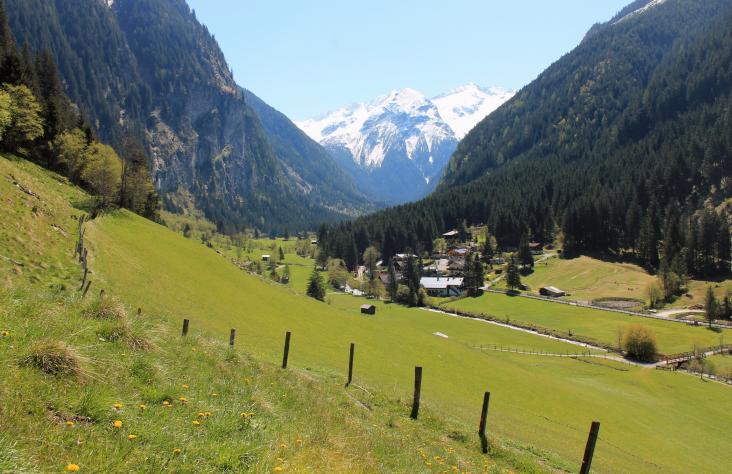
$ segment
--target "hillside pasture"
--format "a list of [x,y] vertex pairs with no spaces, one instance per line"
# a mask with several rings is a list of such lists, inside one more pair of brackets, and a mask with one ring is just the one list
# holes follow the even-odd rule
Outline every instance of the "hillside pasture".
[[[424,366],[423,403],[425,410],[444,414],[459,427],[473,427],[484,390],[492,391],[490,433],[542,453],[553,467],[572,471],[577,470],[590,422],[598,418],[604,423],[594,465],[597,472],[687,472],[691,470],[722,472],[731,459],[720,434],[732,423],[732,416],[722,408],[732,400],[732,393],[726,387],[705,385],[693,378],[605,361],[558,358],[480,351],[475,345],[503,344],[562,352],[576,351],[575,346],[481,322],[376,302],[376,316],[362,316],[357,309],[364,299],[330,294],[330,305],[297,295],[290,289],[255,278],[232,265],[228,259],[197,243],[123,211],[97,220],[90,225],[91,264],[102,287],[132,303],[142,302],[144,309],[165,315],[173,321],[190,318],[193,331],[207,331],[226,339],[230,327],[237,327],[238,344],[259,360],[276,363],[281,359],[284,331],[292,331],[291,366],[327,376],[344,377],[349,343],[356,342],[355,384],[402,402],[405,412],[411,395],[414,365]],[[545,304],[543,310],[552,313],[556,305]],[[435,336],[438,331],[449,338]],[[706,420],[702,425],[691,420]],[[703,450],[703,459],[695,455]]]

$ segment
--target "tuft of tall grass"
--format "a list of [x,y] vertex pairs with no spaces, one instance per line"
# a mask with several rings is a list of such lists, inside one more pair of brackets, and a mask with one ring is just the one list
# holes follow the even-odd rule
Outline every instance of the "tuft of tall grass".
[[30,348],[29,353],[22,361],[24,365],[36,368],[47,374],[55,376],[78,376],[81,372],[81,365],[79,356],[73,348],[61,341],[50,339],[45,339],[35,342]]
[[125,308],[118,300],[108,297],[96,299],[92,304],[82,311],[82,315],[89,318],[101,320],[122,320],[126,319],[127,315]]

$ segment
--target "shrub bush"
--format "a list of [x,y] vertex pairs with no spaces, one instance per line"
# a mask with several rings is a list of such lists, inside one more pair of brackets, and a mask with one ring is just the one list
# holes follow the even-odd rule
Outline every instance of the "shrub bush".
[[656,349],[656,343],[655,336],[649,328],[639,325],[633,325],[625,333],[623,344],[624,349],[628,358],[641,362],[651,362],[655,361]]

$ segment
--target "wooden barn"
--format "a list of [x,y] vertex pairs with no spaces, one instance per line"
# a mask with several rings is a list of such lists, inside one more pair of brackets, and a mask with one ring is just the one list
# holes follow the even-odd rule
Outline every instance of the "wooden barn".
[[376,308],[374,305],[370,304],[364,304],[360,306],[360,310],[362,314],[375,315],[376,313]]

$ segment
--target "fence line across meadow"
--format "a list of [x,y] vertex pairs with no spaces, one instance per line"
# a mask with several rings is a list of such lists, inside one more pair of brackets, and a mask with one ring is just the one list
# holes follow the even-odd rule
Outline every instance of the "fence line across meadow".
[[[81,285],[79,289],[82,293],[82,299],[86,296],[92,282],[88,277],[89,272],[88,261],[88,250],[84,245],[85,230],[84,225],[88,218],[83,214],[79,219],[78,233],[73,255],[78,256],[82,271]],[[583,456],[580,470],[580,474],[589,474],[599,431],[600,421],[592,421]],[[487,436],[487,421],[490,397],[490,392],[484,392],[481,408],[477,434],[479,439],[482,453],[486,454],[490,451]],[[410,419],[418,420],[422,390],[423,366],[414,366],[414,388]],[[352,385],[355,359],[355,343],[351,342],[349,347],[348,358],[348,368],[345,389]],[[282,370],[287,370],[290,353],[292,337],[292,331],[285,332],[282,365]],[[187,338],[191,329],[191,320],[186,318],[182,320],[181,338]],[[236,341],[236,329],[231,327],[228,339],[228,350],[234,350]],[[105,296],[105,289],[100,289],[99,297],[101,301]],[[142,309],[138,306],[137,314],[141,317]]]

